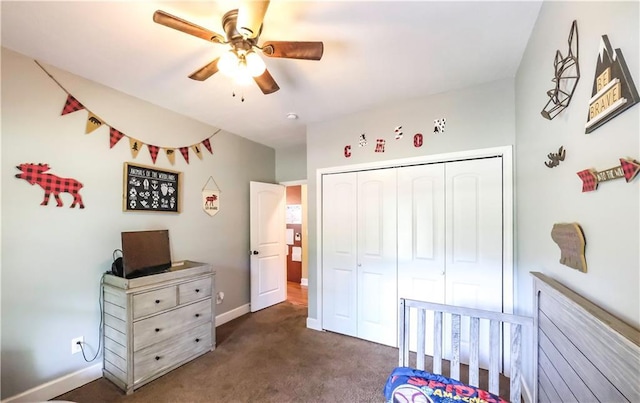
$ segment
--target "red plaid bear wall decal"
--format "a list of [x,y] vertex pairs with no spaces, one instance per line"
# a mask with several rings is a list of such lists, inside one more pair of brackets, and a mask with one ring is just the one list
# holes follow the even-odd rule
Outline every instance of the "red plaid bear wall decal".
[[49,164],[42,164],[24,163],[15,167],[22,172],[15,175],[16,178],[23,179],[32,185],[37,184],[44,189],[44,199],[40,205],[47,205],[52,192],[57,202],[57,207],[62,207],[63,204],[59,196],[60,193],[69,193],[74,197],[73,202],[70,207],[73,208],[78,204],[80,209],[84,209],[84,205],[81,196],[79,192],[83,185],[75,179],[67,178],[62,178],[52,174],[44,173],[50,169]]
[[626,182],[629,182],[634,179],[636,175],[640,172],[640,162],[630,159],[619,158],[621,165],[601,171],[599,172],[591,169],[587,169],[579,172],[577,174],[583,182],[582,192],[587,192],[596,190],[598,186],[599,182],[622,178],[625,178]]

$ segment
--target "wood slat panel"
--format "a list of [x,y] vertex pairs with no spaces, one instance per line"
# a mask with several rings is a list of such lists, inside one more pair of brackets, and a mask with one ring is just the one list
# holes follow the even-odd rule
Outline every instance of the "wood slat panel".
[[619,399],[619,394],[624,395],[629,401],[640,401],[640,377],[638,373],[638,364],[640,360],[640,331],[627,324],[558,282],[540,273],[532,273],[535,279],[535,292],[539,294],[538,302],[539,308],[544,311],[553,322],[571,341],[615,387],[621,393],[604,397],[609,401]]
[[438,374],[442,374],[442,346],[443,348],[442,339],[442,328],[443,316],[442,312],[439,311],[434,313],[434,344],[433,367],[433,373]]
[[490,322],[489,337],[489,378],[488,382],[489,386],[489,392],[498,395],[499,393],[499,381],[500,359],[500,322],[492,319]]
[[519,401],[521,394],[521,380],[522,376],[521,353],[522,331],[522,326],[518,324],[510,324],[511,338],[510,358],[511,362],[510,387],[510,401]]
[[[553,345],[560,351],[567,361],[577,372],[580,377],[599,401],[610,402],[610,401],[623,402],[627,400],[602,374],[582,352],[555,326],[543,311],[539,311],[539,327],[547,336]],[[579,385],[569,385],[570,389],[574,389],[580,387]]]
[[121,293],[109,286],[104,286],[104,303],[108,302],[117,306],[124,308],[126,307],[126,298],[125,294]]
[[559,396],[557,392],[554,388],[543,368],[539,366],[538,368],[539,386],[541,390],[543,390],[549,401],[555,403],[563,402],[563,399]]
[[112,339],[108,337],[104,336],[104,348],[110,350],[116,354],[124,359],[126,359],[127,355],[126,347],[118,343]]
[[111,327],[107,326],[105,326],[104,331],[105,337],[107,337],[122,345],[126,346],[127,342],[127,335]]
[[[126,322],[108,314],[107,313],[104,317],[104,321],[106,326],[110,327],[122,333],[126,334],[126,328],[127,330]],[[125,344],[126,346],[126,343],[122,343]]]
[[[552,363],[544,352],[540,350],[539,359],[539,368],[542,368],[547,376],[548,379],[558,394],[563,396],[563,402],[578,402],[578,401],[573,394],[565,382],[562,376],[556,369]],[[595,397],[590,401],[596,401]],[[582,400],[583,402],[586,400]]]
[[417,357],[416,368],[424,370],[425,368],[425,355],[426,315],[426,310],[418,310],[418,317],[417,352]]
[[452,358],[450,364],[450,377],[456,379],[460,379],[460,349],[461,339],[460,335],[461,327],[461,318],[459,314],[451,314],[451,332],[452,354]]
[[126,320],[127,316],[126,309],[122,307],[106,301],[104,302],[104,306],[103,308],[105,313],[119,319],[119,320],[124,321]]
[[[551,342],[543,331],[539,331],[539,365],[543,367],[547,373],[556,372],[571,391],[570,385],[574,385],[572,393],[580,402],[592,402],[597,400],[571,365],[569,365],[562,355]],[[553,369],[548,369],[541,361],[541,355],[548,357],[548,362],[552,364]]]
[[123,372],[127,370],[127,364],[126,359],[123,358],[116,354],[112,351],[108,349],[105,348],[104,353],[104,359],[112,364]]
[[104,364],[104,369],[110,372],[113,376],[117,378],[123,382],[126,382],[126,374],[114,365],[105,359]]
[[469,339],[470,339],[469,354],[470,355],[469,362],[469,384],[478,387],[479,385],[479,357],[480,319],[476,317],[472,317],[470,320]]

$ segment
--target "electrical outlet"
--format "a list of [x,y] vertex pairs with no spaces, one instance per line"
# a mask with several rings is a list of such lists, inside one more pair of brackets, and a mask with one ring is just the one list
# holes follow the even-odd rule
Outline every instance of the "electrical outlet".
[[218,292],[216,295],[216,304],[221,304],[223,302],[224,296],[224,292]]
[[81,347],[78,343],[84,344],[84,338],[85,337],[81,336],[73,339],[72,338],[71,345],[71,354],[75,354],[81,352]]

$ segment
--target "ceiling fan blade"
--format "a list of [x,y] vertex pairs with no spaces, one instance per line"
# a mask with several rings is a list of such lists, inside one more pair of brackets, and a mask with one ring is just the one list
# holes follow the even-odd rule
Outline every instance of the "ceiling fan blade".
[[265,69],[264,73],[258,77],[254,77],[254,80],[260,88],[265,95],[270,94],[279,90],[279,87],[269,72]]
[[219,58],[217,58],[201,68],[190,75],[189,78],[194,80],[203,81],[207,79],[217,72],[219,71],[218,64]]
[[259,36],[263,20],[269,4],[269,1],[242,0],[239,7],[236,26],[236,30],[242,35],[248,38],[255,38]]
[[183,32],[200,38],[209,41],[219,43],[224,43],[225,39],[224,36],[197,25],[165,12],[161,10],[158,10],[154,13],[153,18],[154,22]]
[[283,58],[303,59],[308,60],[320,60],[323,54],[323,42],[302,42],[280,41],[268,41],[263,44],[262,48],[263,54],[270,57]]

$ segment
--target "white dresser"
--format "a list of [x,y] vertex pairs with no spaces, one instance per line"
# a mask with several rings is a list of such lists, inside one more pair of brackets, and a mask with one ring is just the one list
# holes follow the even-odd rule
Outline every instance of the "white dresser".
[[215,297],[215,273],[208,264],[185,261],[173,267],[168,272],[132,279],[126,279],[109,274],[105,275],[103,290],[104,302],[103,334],[104,342],[103,375],[128,393],[203,354],[215,349]]

